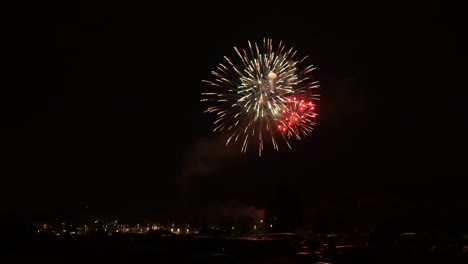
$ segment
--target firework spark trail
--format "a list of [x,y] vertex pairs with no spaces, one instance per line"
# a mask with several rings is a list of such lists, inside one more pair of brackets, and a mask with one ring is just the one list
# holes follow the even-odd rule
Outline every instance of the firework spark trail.
[[224,55],[225,63],[219,63],[216,69],[210,73],[214,78],[210,80],[201,80],[215,89],[210,92],[203,93],[201,101],[211,103],[204,112],[217,114],[217,119],[214,123],[215,127],[213,131],[229,131],[230,135],[226,141],[226,145],[233,141],[243,140],[241,151],[245,153],[253,139],[258,145],[259,156],[261,156],[264,146],[265,140],[270,139],[274,149],[279,150],[279,143],[277,138],[283,139],[287,146],[291,149],[290,139],[300,140],[312,132],[315,125],[316,112],[315,101],[319,100],[319,95],[317,91],[319,87],[318,81],[314,81],[311,75],[315,68],[312,64],[300,69],[307,56],[299,60],[294,59],[297,53],[293,48],[286,49],[281,40],[275,50],[272,39],[264,39],[262,45],[248,41],[248,50],[234,48],[240,62],[239,64]]

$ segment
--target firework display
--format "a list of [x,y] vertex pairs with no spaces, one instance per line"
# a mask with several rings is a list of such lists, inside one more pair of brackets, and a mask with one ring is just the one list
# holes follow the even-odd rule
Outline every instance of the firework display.
[[296,60],[297,52],[292,48],[287,48],[281,41],[275,46],[272,39],[263,39],[262,43],[248,41],[248,49],[240,49],[234,47],[236,55],[235,60],[225,56],[225,63],[219,63],[216,69],[211,72],[212,79],[202,81],[208,84],[211,90],[207,92],[203,92],[201,101],[209,104],[204,112],[216,114],[214,131],[230,133],[226,144],[235,141],[242,141],[241,151],[245,153],[249,145],[254,144],[258,145],[258,152],[261,157],[266,142],[271,142],[274,149],[279,150],[281,141],[291,148],[290,140],[301,140],[312,131],[316,123],[316,103],[319,99],[319,82],[313,78],[312,73],[316,68],[312,65],[302,66],[308,56]]

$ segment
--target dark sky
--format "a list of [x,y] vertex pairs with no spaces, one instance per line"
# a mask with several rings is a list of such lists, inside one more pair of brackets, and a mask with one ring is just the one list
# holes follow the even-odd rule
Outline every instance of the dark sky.
[[[3,155],[1,197],[2,214],[23,219],[42,219],[82,214],[129,218],[180,216],[184,208],[199,210],[204,205],[232,203],[261,208],[271,199],[278,188],[286,186],[302,197],[309,207],[342,206],[345,202],[374,201],[374,209],[426,208],[437,215],[447,211],[457,215],[466,200],[462,195],[468,186],[466,169],[465,110],[462,103],[463,91],[459,16],[453,7],[446,7],[434,2],[408,5],[395,2],[374,5],[313,2],[307,5],[288,3],[242,4],[227,1],[216,6],[176,3],[165,6],[128,4],[80,4],[66,6],[12,5],[3,19],[3,55],[2,107]],[[234,146],[226,148],[218,135],[212,133],[212,117],[204,114],[199,95],[206,87],[201,83],[224,57],[234,55],[233,46],[246,47],[247,41],[261,41],[264,37],[280,40],[304,54],[317,68],[315,75],[321,83],[321,100],[318,106],[319,119],[316,129],[306,140],[294,142],[292,151],[284,148],[277,152],[268,146],[260,159],[254,151],[244,155]]]

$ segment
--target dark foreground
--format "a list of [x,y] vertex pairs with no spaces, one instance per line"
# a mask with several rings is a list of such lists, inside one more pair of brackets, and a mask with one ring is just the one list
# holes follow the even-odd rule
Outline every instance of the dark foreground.
[[124,263],[277,263],[308,263],[317,264],[331,263],[335,264],[344,263],[422,263],[435,264],[468,263],[465,244],[457,242],[451,242],[435,244],[421,242],[402,245],[361,245],[343,242],[338,243],[322,240],[314,240],[288,233],[289,234],[272,234],[264,236],[219,237],[213,236],[177,235],[117,234],[110,236],[56,236],[46,235],[7,237],[3,237],[0,263],[78,263],[89,262],[93,263],[102,262],[109,263],[113,262]]

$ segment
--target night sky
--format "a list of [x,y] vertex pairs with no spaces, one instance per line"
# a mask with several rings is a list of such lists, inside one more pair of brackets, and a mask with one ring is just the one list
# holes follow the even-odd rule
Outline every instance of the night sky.
[[[453,10],[436,3],[412,4],[350,4],[313,2],[309,4],[273,3],[243,5],[228,1],[215,6],[175,3],[166,5],[81,4],[72,6],[12,5],[2,23],[3,54],[2,95],[2,180],[0,198],[2,216],[27,221],[72,217],[78,215],[113,217],[131,220],[149,217],[169,218],[192,214],[205,208],[235,204],[239,207],[263,208],[281,187],[291,190],[310,208],[341,208],[358,203],[369,213],[390,212],[397,215],[412,212],[458,220],[468,208],[464,194],[467,187],[464,95],[459,18]],[[318,105],[318,123],[313,133],[303,141],[293,141],[293,149],[282,148],[278,152],[267,146],[261,159],[253,147],[247,154],[241,154],[239,145],[225,147],[221,137],[212,132],[213,117],[203,113],[200,93],[207,88],[202,82],[225,56],[235,56],[233,47],[247,47],[247,40],[260,41],[264,38],[281,39],[286,46],[293,47],[317,67],[315,74],[321,85],[321,100]]]

